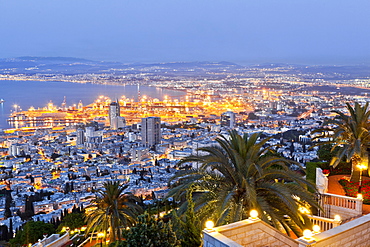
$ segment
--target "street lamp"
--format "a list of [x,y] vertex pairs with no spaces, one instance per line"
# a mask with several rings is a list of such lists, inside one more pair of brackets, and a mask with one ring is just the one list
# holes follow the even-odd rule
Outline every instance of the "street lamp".
[[103,239],[105,235],[104,232],[99,232],[97,235],[98,239],[101,238],[100,246],[102,247],[102,245]]
[[208,220],[205,224],[207,230],[212,230],[214,227],[214,222],[212,220]]
[[320,233],[320,229],[321,230],[319,225],[314,225],[313,228],[313,233],[317,234]]
[[335,215],[334,217],[334,221],[339,222],[341,221],[341,216],[339,215]]
[[254,221],[258,219],[258,211],[254,209],[253,208],[250,212],[250,217],[249,218],[250,220],[254,220]]
[[305,229],[303,232],[303,238],[306,240],[311,240],[313,235],[312,231],[308,229]]
[[360,176],[359,183],[358,194],[361,194],[362,178],[362,171],[368,168],[367,167],[365,164],[362,163],[356,166],[360,169]]

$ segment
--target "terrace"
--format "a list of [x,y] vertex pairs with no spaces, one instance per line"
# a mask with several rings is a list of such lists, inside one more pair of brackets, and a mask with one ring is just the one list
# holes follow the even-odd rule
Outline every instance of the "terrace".
[[251,218],[223,226],[213,227],[210,223],[203,232],[203,246],[208,247],[228,247],[271,246],[314,247],[355,246],[370,246],[370,215],[369,213],[370,205],[363,205],[363,198],[358,198],[345,196],[345,192],[342,187],[338,182],[344,175],[339,175],[327,177],[323,174],[321,169],[317,167],[316,174],[316,183],[320,192],[320,203],[324,211],[317,215],[310,215],[309,217],[314,226],[312,230],[308,229],[303,232],[303,236],[299,238],[292,238],[282,233],[259,219],[258,216],[251,213]]

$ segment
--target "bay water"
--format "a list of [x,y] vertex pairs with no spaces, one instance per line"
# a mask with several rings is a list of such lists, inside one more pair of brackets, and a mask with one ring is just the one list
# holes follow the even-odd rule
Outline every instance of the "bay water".
[[0,99],[4,99],[4,102],[0,104],[0,129],[12,128],[7,121],[7,119],[13,110],[14,111],[17,107],[17,110],[27,110],[32,106],[35,108],[45,107],[51,100],[55,106],[56,105],[61,106],[65,95],[67,106],[78,104],[81,99],[84,106],[90,104],[101,95],[107,96],[114,100],[124,95],[128,98],[133,98],[137,100],[139,95],[142,96],[146,95],[152,98],[157,98],[161,100],[166,95],[173,98],[179,98],[185,94],[184,92],[147,86],[127,85],[110,85],[92,84],[88,83],[84,84],[80,83],[48,81],[16,81],[0,80]]

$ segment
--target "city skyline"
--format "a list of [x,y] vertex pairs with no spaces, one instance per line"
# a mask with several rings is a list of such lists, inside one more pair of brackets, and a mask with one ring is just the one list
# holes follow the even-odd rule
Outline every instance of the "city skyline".
[[370,5],[366,0],[353,3],[346,1],[273,1],[269,0],[256,2],[238,1],[202,1],[173,2],[166,0],[154,1],[112,1],[103,4],[96,1],[63,1],[50,2],[42,0],[35,2],[6,1],[0,0],[0,27],[5,35],[0,42],[0,53],[2,58],[25,56],[59,56],[78,57],[95,60],[116,61],[131,63],[140,62],[144,63],[157,62],[190,61],[228,61],[243,64],[270,63],[329,64],[358,64],[370,62],[370,50],[368,46],[370,35],[366,32],[369,19],[366,11]]
[[370,66],[369,1],[320,0],[263,0],[259,1],[231,0],[174,1],[166,0],[107,0],[57,0],[13,1],[0,0],[0,213],[0,246],[53,246],[166,246],[170,247],[263,246],[370,246],[368,231],[370,224]]

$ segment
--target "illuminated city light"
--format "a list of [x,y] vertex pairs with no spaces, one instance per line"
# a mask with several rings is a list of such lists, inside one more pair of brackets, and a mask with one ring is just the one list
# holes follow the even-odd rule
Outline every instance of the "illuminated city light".
[[214,227],[214,222],[211,220],[207,220],[209,221],[206,221],[205,225],[207,230],[212,230]]

